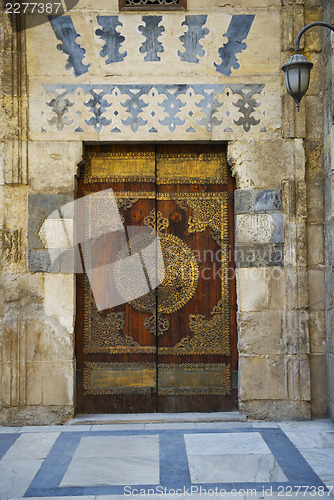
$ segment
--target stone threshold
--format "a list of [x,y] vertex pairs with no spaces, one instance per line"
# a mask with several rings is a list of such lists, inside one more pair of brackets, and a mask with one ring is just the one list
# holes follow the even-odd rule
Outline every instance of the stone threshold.
[[246,416],[236,412],[197,413],[154,413],[132,414],[79,414],[67,422],[67,425],[90,425],[140,423],[144,424],[149,423],[186,423],[209,422],[243,422],[247,421]]

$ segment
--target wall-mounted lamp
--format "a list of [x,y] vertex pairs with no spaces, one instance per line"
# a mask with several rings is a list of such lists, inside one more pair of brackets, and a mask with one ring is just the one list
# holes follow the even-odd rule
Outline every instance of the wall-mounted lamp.
[[291,57],[287,63],[282,66],[282,69],[285,73],[285,82],[287,91],[294,99],[297,105],[297,109],[299,110],[301,100],[308,88],[309,84],[311,67],[313,67],[313,63],[309,62],[306,57],[299,53],[300,49],[299,47],[301,36],[309,29],[316,26],[326,27],[334,31],[334,25],[323,22],[314,22],[304,27],[299,33],[296,40],[295,49],[296,54]]

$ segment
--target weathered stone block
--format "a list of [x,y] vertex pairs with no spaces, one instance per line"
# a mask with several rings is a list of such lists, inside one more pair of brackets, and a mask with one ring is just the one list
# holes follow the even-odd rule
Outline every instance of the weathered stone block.
[[[289,310],[285,312],[283,320],[283,327],[282,344],[283,344],[285,353],[293,355],[297,354],[302,355],[306,355],[310,353],[309,340],[309,315],[307,311],[303,310]],[[288,299],[287,301],[287,307],[291,306]]]
[[27,401],[27,405],[41,405],[43,401],[43,363],[39,362],[27,362],[26,367],[26,373]]
[[52,406],[30,405],[32,406],[21,407],[3,408],[0,412],[0,416],[3,424],[6,425],[18,426],[35,425],[57,425],[66,423],[71,418],[74,416],[74,410],[73,405],[67,406]]
[[274,213],[270,214],[254,214],[250,215],[242,214],[236,215],[236,223],[237,243],[240,245],[251,244],[280,243],[284,243],[284,229],[283,214],[279,213]]
[[307,207],[306,184],[304,180],[298,181],[291,180],[285,181],[285,179],[282,183],[282,201],[284,214],[286,215],[287,221],[294,222],[303,222],[307,215]]
[[[307,47],[307,51],[314,52],[322,52],[322,37],[324,29],[320,27],[316,27],[309,30],[305,33],[305,47]],[[319,5],[306,6],[305,11],[305,24],[309,24],[318,21],[322,21],[322,10],[321,5],[317,4]]]
[[4,276],[4,287],[6,292],[4,302],[4,314],[10,317],[16,318],[24,313],[24,317],[34,317],[40,313],[43,307],[44,295],[44,282],[43,275],[19,274],[12,274],[6,273]]
[[281,213],[273,213],[269,215],[271,215],[272,223],[274,227],[272,234],[271,241],[273,243],[284,243],[284,215]]
[[327,363],[328,359],[326,354],[310,354],[310,365],[311,383],[311,387],[312,401],[321,400],[328,400],[328,367]]
[[303,267],[307,266],[308,262],[307,257],[307,241],[306,224],[302,222],[300,223],[293,222],[289,222],[285,224],[285,266],[294,266]]
[[243,213],[247,214],[251,212],[252,210],[252,190],[246,189],[237,189],[235,192],[235,213],[238,214],[243,214]]
[[240,384],[240,396],[241,400],[258,400],[262,399],[269,400],[301,400],[310,401],[310,379],[309,362],[308,357],[286,356],[240,356],[239,364]]
[[29,218],[28,227],[28,246],[29,250],[34,250],[41,249],[45,248],[40,237],[39,233],[44,221],[44,219],[35,219]]
[[329,394],[330,410],[333,421],[334,419],[334,390],[334,355],[330,354],[328,357],[328,372],[329,390]]
[[28,255],[29,271],[33,273],[37,272],[50,273],[57,273],[61,272],[60,266],[60,262],[61,261],[57,260],[53,263],[51,263],[50,255],[48,250],[30,250]]
[[29,194],[28,201],[28,208],[29,218],[34,219],[41,219],[43,220],[49,216],[53,211],[59,210],[64,218],[70,218],[74,216],[73,210],[73,206],[66,207],[66,210],[64,210],[64,205],[74,200],[73,194],[53,194],[48,193],[46,194]]
[[278,210],[281,210],[281,205],[280,190],[270,190],[266,190],[256,191],[253,194],[253,208],[254,212],[269,212]]
[[324,400],[320,400],[319,399],[315,400],[312,400],[311,404],[312,418],[315,419],[324,418],[328,418],[329,414],[329,407],[328,409],[329,404],[328,399]]
[[63,406],[73,405],[74,399],[74,366],[72,362],[61,362],[43,362],[43,404],[46,405],[65,405]]
[[334,355],[334,309],[330,307],[330,309],[326,311],[326,323],[327,343],[327,353],[330,355]]
[[[0,286],[0,319],[3,315],[4,305],[4,287],[2,286]],[[1,340],[1,332],[0,334],[0,342]],[[0,355],[0,363],[1,361],[1,353]],[[1,322],[0,325],[1,327]]]
[[309,356],[300,356],[299,366],[295,361],[295,381],[294,379],[295,387],[295,395],[294,399],[300,399],[306,401],[311,401],[311,391],[310,368],[310,363]]
[[[73,361],[74,345],[74,337],[64,327],[60,325],[58,319],[51,317],[47,317],[42,319],[38,319],[28,320],[27,324],[26,353],[27,362],[52,361]],[[36,403],[28,403],[32,404]]]
[[[66,246],[73,241],[73,224],[72,220],[74,216],[73,205],[63,207],[68,203],[74,200],[72,195],[37,194],[33,194],[29,196],[28,245],[29,250],[45,249],[47,247],[58,248],[62,246]],[[46,220],[50,214],[57,210],[57,217],[63,217],[63,219],[56,219],[54,218]],[[31,263],[32,266],[39,267],[36,262],[39,254],[32,254],[35,262]],[[66,236],[71,237],[70,242],[64,240],[65,235],[64,230],[64,225],[67,230]],[[50,272],[49,267],[45,261],[44,268]],[[42,260],[42,253],[39,256]],[[40,270],[44,270],[42,266]]]
[[267,307],[267,293],[265,276],[266,268],[240,268],[238,271],[238,309],[241,311],[256,311],[264,309]]
[[[331,171],[333,170],[332,167],[332,161],[333,141],[332,124],[330,124],[329,128],[330,129],[324,132],[323,145],[323,157],[324,175],[330,175]],[[326,112],[325,114],[325,120],[326,118]]]
[[289,399],[288,392],[286,367],[285,358],[276,356],[243,356],[241,355],[239,359],[239,370],[240,390],[239,395],[241,400],[250,400]]
[[[330,310],[333,309],[334,305],[334,273],[332,267],[330,267],[326,269],[326,302],[325,307],[326,305],[326,309],[330,314]],[[333,325],[334,327],[334,322]]]
[[55,249],[64,249],[69,247],[73,247],[73,230],[74,232],[73,223],[73,219],[57,219],[54,218],[50,219],[46,219],[43,224],[39,232],[39,236],[42,242],[44,248]]
[[[334,218],[334,175],[332,175],[329,177],[330,185],[331,196],[328,196],[328,197],[330,201],[330,209],[331,218]],[[327,191],[327,195],[329,194]]]
[[59,318],[60,323],[64,326],[71,332],[73,331],[74,307],[74,275],[48,274],[45,277],[45,287],[44,306],[45,314],[48,316],[55,316]]
[[266,276],[268,299],[268,310],[284,310],[284,268],[280,267],[270,267],[266,269]]
[[[331,91],[326,91],[323,97],[324,109],[324,132],[326,136],[331,131],[333,122],[332,119],[332,112],[331,112],[333,105],[332,106],[333,101],[333,97],[331,93]],[[331,87],[331,82],[329,84]],[[330,66],[330,70],[331,72],[331,68]]]
[[247,246],[243,245],[238,245],[236,249],[236,266],[240,268],[251,267],[284,267],[284,245],[274,243],[272,244]]
[[[254,141],[256,140],[242,141],[231,141],[228,146],[228,155],[229,163],[232,167],[232,173],[236,177],[237,187],[247,189],[252,188],[267,189],[269,185],[272,189],[280,189],[283,179],[293,178],[297,180],[304,179],[305,171],[305,154],[303,141],[300,139],[288,140],[278,140],[274,140]],[[262,165],[266,168],[254,168],[255,165]]]
[[[9,134],[5,139],[4,146],[0,154],[0,164],[2,164],[3,178],[5,184],[27,184],[27,169],[28,165],[27,158],[27,142],[24,140],[14,140],[17,136],[17,130],[10,130],[10,123],[8,119],[5,125],[1,128]],[[17,107],[12,115],[15,117],[13,121],[17,127],[17,119],[19,114],[17,111],[20,106]],[[23,103],[22,97],[18,104]],[[24,127],[22,123],[20,127]]]
[[321,223],[324,219],[324,189],[323,182],[313,182],[307,185],[308,213],[308,221],[314,223],[320,222]]
[[273,231],[274,229],[271,215],[267,214],[259,214],[249,215],[244,214],[236,216],[237,237],[237,241],[238,245],[253,244],[259,244],[270,243],[272,238]]
[[12,383],[15,378],[15,374],[13,377],[13,371],[12,362],[2,362],[0,366],[1,370],[1,388],[0,392],[1,398],[1,404],[0,406],[7,407],[17,404],[15,397],[14,391],[12,389]]
[[[77,169],[77,165],[82,158],[82,145],[81,141],[74,142],[38,141],[30,141],[29,146],[29,182],[31,192],[41,192],[58,193],[59,191],[73,193],[75,188],[75,177]],[[52,175],[45,175],[46,171],[52,172]]]
[[13,272],[25,271],[25,263],[21,261],[23,261],[23,256],[25,252],[25,239],[23,236],[24,232],[23,229],[18,229],[12,230],[2,229],[0,232],[0,244],[6,264]]
[[309,305],[310,309],[316,309],[325,310],[325,273],[324,269],[309,269],[308,273],[309,285]]
[[4,227],[5,223],[5,197],[6,187],[0,183],[0,229],[2,229]]
[[11,229],[11,228],[16,229],[20,228],[26,230],[27,226],[28,214],[28,186],[15,186],[15,187],[7,185],[5,191],[4,207],[5,209],[5,220],[6,228]]
[[334,249],[334,242],[332,238],[332,228],[334,224],[333,223],[334,221],[331,221],[324,224],[325,250],[324,255],[325,265],[327,269],[327,273],[331,274],[331,272],[330,267],[333,261]]
[[307,120],[306,125],[306,140],[317,140],[322,137],[323,133],[323,100],[322,96],[313,96],[307,95],[305,97],[306,109],[306,113],[308,116],[312,116],[312,120]]
[[323,142],[320,135],[317,139],[309,140],[305,141],[306,159],[306,177],[308,182],[317,181],[323,180],[324,172],[323,157],[324,149]]
[[73,249],[75,250],[68,250],[63,252],[60,257],[60,271],[62,274],[73,273],[74,271],[78,273],[78,272],[82,272],[82,267],[80,263],[81,263],[80,255],[78,249]]
[[297,268],[290,267],[286,269],[285,278],[285,288],[284,286],[286,303],[290,310],[301,309],[307,310],[309,298],[308,295],[308,277],[306,268],[301,267]]
[[324,228],[323,224],[309,224],[307,228],[308,257],[308,262],[310,266],[315,266],[324,265]]
[[[308,92],[308,96],[321,96],[323,100],[323,95],[322,95],[324,87],[323,66],[323,53],[311,52],[308,51],[304,53],[308,60],[314,64],[312,70]],[[306,48],[309,49],[308,43]],[[319,39],[320,43],[321,41],[320,37]]]
[[269,401],[263,400],[255,400],[251,401],[241,401],[239,408],[240,412],[248,416],[248,418],[259,419],[263,419],[271,421],[294,420],[309,420],[311,417],[311,406],[309,402],[301,401],[271,400]]
[[309,356],[300,356],[298,361],[294,356],[289,359],[291,366],[290,372],[288,375],[290,380],[289,399],[311,401],[310,371]]
[[326,312],[319,310],[311,311],[309,315],[309,325],[310,349],[311,353],[326,353]]
[[240,355],[267,355],[284,354],[284,346],[282,340],[282,321],[283,317],[281,312],[265,311],[259,312],[238,312],[238,328],[239,336],[238,347]]
[[332,223],[332,217],[333,199],[332,180],[332,176],[331,174],[329,175],[325,175],[324,180],[323,178],[324,184],[324,217],[325,223]]
[[[282,33],[283,37],[282,44],[282,49],[286,51],[294,50],[295,46],[295,40],[299,32],[304,25],[304,9],[303,4],[296,3],[295,1],[291,2],[290,0],[283,0],[282,5],[281,14],[282,12]],[[304,46],[304,41],[302,38],[300,47],[303,48]]]

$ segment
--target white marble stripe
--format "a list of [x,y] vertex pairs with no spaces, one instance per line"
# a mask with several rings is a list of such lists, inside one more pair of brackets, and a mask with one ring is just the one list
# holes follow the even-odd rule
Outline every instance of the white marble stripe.
[[188,456],[189,468],[191,480],[192,483],[226,483],[233,482],[264,482],[287,481],[286,477],[275,459],[273,455],[263,454],[255,455],[229,455],[207,456]]
[[[58,496],[38,497],[29,497],[29,500],[94,500],[97,498],[103,498],[101,497],[97,497],[95,495],[91,496]],[[11,498],[8,500],[22,500],[21,496],[20,498]],[[110,496],[110,498],[116,498]],[[123,500],[125,500],[123,496]],[[131,497],[126,497],[129,498]]]
[[118,431],[137,430],[144,430],[145,424],[105,424],[101,425],[94,424],[91,428],[92,431]]
[[94,460],[80,459],[73,459],[70,464],[60,484],[61,487],[70,486],[76,487],[83,486],[120,485],[152,484],[159,485],[159,461],[154,459],[144,458],[113,458],[109,457],[105,458],[99,458],[95,457]]
[[78,446],[73,456],[73,459],[90,458],[102,458],[107,457],[118,458],[151,458],[159,461],[159,436],[155,435],[119,436],[92,436],[82,437]]
[[334,423],[327,419],[325,420],[303,421],[282,422],[278,422],[279,427],[285,432],[301,432],[306,431],[304,432],[318,431],[325,430],[323,431],[334,432]]
[[231,432],[219,434],[214,433],[196,434],[185,434],[184,437],[188,455],[196,455],[200,456],[209,455],[234,455],[238,454],[242,455],[249,454],[271,454],[271,452],[264,440],[258,432],[244,432],[240,433],[231,431]]
[[11,433],[16,433],[20,432],[21,427],[1,427],[0,425],[0,434]]
[[60,433],[58,431],[53,433],[31,433],[21,434],[15,442],[2,458],[1,462],[12,460],[17,460],[44,459],[48,454]]
[[20,431],[22,433],[36,433],[61,432],[75,432],[90,431],[92,426],[90,425],[74,425],[76,426],[67,425],[61,426],[63,425],[56,425],[52,426],[26,426],[21,428]]
[[334,448],[334,432],[316,431],[312,431],[306,432],[292,432],[290,431],[285,433],[287,436],[299,450],[313,448],[313,449],[322,448]]
[[42,459],[32,459],[28,460],[2,460],[0,463],[0,496],[1,500],[6,500],[13,497],[22,497],[28,488],[39,469],[42,463]]

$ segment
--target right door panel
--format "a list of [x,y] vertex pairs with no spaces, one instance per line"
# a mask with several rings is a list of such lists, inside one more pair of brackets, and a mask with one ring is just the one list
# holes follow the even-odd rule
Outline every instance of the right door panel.
[[157,332],[158,362],[157,378],[158,390],[158,411],[214,411],[231,409],[235,405],[231,379],[232,363],[233,328],[231,329],[231,310],[233,295],[230,290],[234,285],[231,274],[231,255],[230,210],[231,198],[229,192],[233,186],[228,174],[225,154],[221,147],[172,145],[156,147],[156,214],[157,228],[163,248],[165,263],[165,280],[158,288],[157,302],[158,312]]

